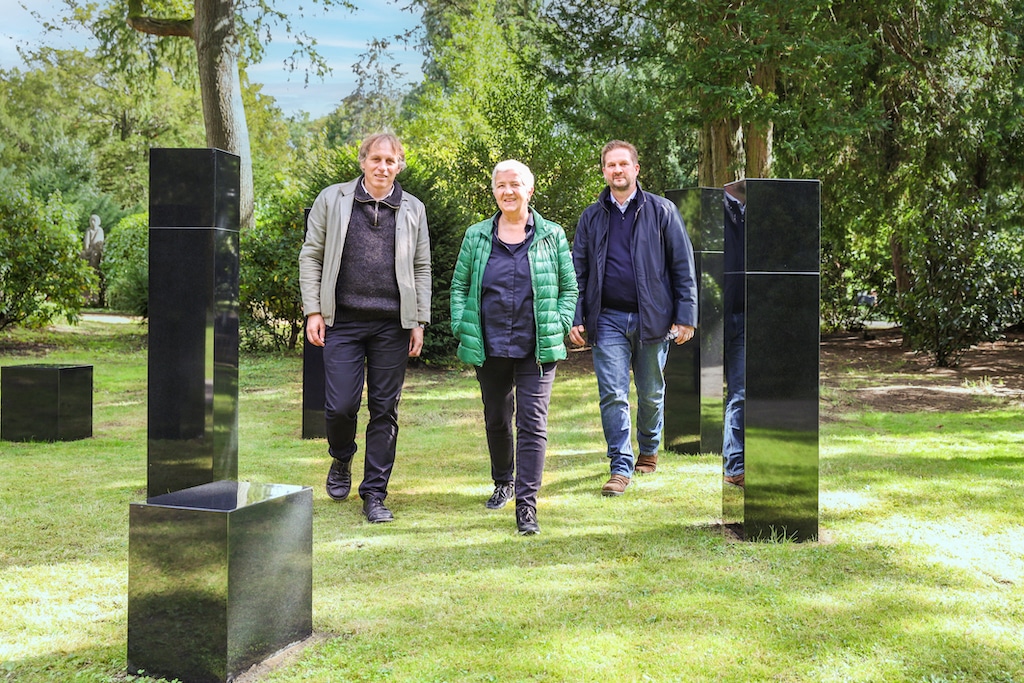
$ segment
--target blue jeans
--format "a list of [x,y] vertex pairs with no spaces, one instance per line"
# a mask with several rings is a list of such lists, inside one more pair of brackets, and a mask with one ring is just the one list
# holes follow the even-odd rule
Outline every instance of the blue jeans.
[[662,438],[665,388],[664,369],[667,359],[669,342],[641,343],[638,326],[638,314],[603,308],[597,321],[596,338],[592,352],[594,368],[598,383],[602,423],[611,473],[632,477],[634,465],[634,456],[631,437],[631,421],[629,397],[631,367],[638,398],[637,439],[641,455],[656,455]]
[[730,321],[724,347],[724,359],[727,389],[724,423],[723,448],[724,476],[735,476],[744,473],[745,426],[744,421],[745,389],[745,329],[742,314],[733,314],[739,319]]

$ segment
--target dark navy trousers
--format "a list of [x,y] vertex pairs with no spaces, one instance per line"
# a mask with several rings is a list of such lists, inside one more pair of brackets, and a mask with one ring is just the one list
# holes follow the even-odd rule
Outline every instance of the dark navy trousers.
[[369,416],[365,436],[364,475],[358,490],[361,499],[371,495],[385,498],[395,458],[398,429],[398,408],[408,362],[410,331],[403,328],[398,320],[378,320],[374,321],[337,322],[326,330],[324,351],[326,432],[330,453],[336,460],[350,462],[356,452],[357,419],[365,381]]
[[[516,505],[525,503],[536,507],[537,494],[541,485],[547,442],[547,415],[557,363],[538,364],[535,358],[518,359],[487,357],[483,365],[476,368],[484,409],[485,429],[491,463],[492,478],[496,484],[515,481]],[[515,419],[516,433],[513,439],[513,415]]]

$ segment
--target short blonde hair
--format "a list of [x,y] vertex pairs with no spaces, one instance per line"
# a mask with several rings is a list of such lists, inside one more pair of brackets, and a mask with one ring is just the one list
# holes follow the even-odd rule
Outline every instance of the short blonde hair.
[[526,165],[519,161],[513,159],[509,159],[498,163],[494,168],[492,172],[492,190],[495,189],[496,178],[499,173],[507,171],[515,171],[527,189],[533,189],[535,181],[534,175]]

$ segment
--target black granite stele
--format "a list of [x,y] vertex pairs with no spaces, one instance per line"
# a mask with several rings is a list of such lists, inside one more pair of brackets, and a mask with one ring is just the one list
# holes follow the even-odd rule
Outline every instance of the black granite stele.
[[693,245],[698,289],[698,325],[692,340],[680,346],[671,344],[665,371],[666,379],[664,441],[666,449],[678,453],[721,452],[723,417],[722,317],[723,257],[722,189],[692,188],[667,192],[666,197],[678,207]]
[[[326,438],[325,401],[325,376],[323,356],[323,348],[311,344],[306,336],[304,323],[303,330],[303,374],[302,397],[302,439]],[[308,221],[309,208],[304,210],[305,220]]]
[[256,662],[312,634],[312,490],[308,487],[238,482],[238,387],[239,157],[222,151],[207,149],[151,149],[150,201],[149,413],[147,502],[131,504],[129,523],[128,671],[194,683],[228,682]]
[[93,430],[93,366],[66,364],[26,364],[0,368],[0,440],[15,441],[72,441],[91,437]]
[[820,206],[820,181],[813,180],[746,179],[745,184],[745,232],[743,284],[745,291],[746,366],[745,437],[745,487],[723,485],[723,520],[742,524],[747,540],[789,539],[798,541],[815,540],[818,535],[819,414]]
[[312,566],[312,491],[309,487],[247,484],[243,482],[221,481],[158,496],[130,506],[130,535],[128,617],[128,669],[132,673],[198,683],[227,681],[289,644],[303,640],[311,634]]
[[237,478],[237,369],[238,365],[239,157],[210,149],[152,149],[151,153],[149,257],[149,467],[147,493],[150,497],[218,480]]

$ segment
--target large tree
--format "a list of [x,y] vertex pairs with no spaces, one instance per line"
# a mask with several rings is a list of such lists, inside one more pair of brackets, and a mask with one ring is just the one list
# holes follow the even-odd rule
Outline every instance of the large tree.
[[[330,70],[315,48],[316,41],[305,33],[293,31],[289,14],[276,8],[274,0],[109,0],[101,7],[78,0],[63,0],[72,12],[73,20],[85,22],[101,42],[101,57],[114,68],[140,79],[157,72],[159,66],[171,67],[187,78],[190,65],[196,69],[200,88],[207,145],[235,153],[241,158],[241,189],[240,196],[242,225],[251,226],[255,217],[251,151],[239,69],[262,56],[263,45],[270,40],[273,28],[280,27],[295,39],[297,47],[288,64],[293,69],[301,56],[309,58],[308,72],[322,75]],[[312,0],[323,6],[355,8],[349,0]],[[190,56],[175,43],[176,38],[187,38],[194,48]],[[154,39],[139,40],[140,34]]]

